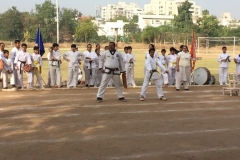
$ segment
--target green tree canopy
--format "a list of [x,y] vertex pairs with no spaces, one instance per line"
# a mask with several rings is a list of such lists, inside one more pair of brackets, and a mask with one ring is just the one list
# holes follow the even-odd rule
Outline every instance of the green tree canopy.
[[182,3],[182,4],[178,9],[178,15],[176,16],[174,16],[174,18],[173,22],[174,26],[177,30],[181,32],[186,32],[187,34],[191,28],[193,24],[192,13],[190,10],[192,6],[192,3],[188,2],[188,0],[186,0],[186,1]]
[[84,38],[84,42],[87,43],[88,43],[91,37],[91,35],[96,34],[97,30],[97,26],[89,19],[83,19],[79,21],[76,28],[75,38],[78,40],[82,38]]
[[18,39],[22,40],[24,36],[24,29],[23,24],[20,18],[22,14],[22,13],[18,11],[16,7],[12,7],[4,13],[0,15],[0,35],[2,40],[11,40]]

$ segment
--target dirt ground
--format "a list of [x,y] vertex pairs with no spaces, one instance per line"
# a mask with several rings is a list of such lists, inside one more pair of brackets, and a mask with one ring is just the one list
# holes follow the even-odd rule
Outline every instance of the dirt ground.
[[177,92],[172,88],[164,88],[165,95],[168,99],[168,102],[157,100],[155,88],[149,88],[146,101],[142,102],[139,101],[139,95],[140,89],[124,89],[124,94],[128,102],[118,102],[114,89],[107,89],[104,101],[101,103],[96,103],[96,95],[97,89],[30,91],[4,92],[0,91],[0,160],[240,160],[240,97],[236,96],[231,97],[227,95],[222,95],[221,87],[215,86],[197,87],[191,87],[191,91],[183,91]]

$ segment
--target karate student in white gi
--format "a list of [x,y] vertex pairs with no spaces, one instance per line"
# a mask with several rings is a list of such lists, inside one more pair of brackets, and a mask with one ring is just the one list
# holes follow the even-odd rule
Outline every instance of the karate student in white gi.
[[34,86],[34,76],[36,76],[39,88],[42,89],[44,89],[42,82],[42,78],[41,75],[42,71],[42,67],[43,63],[42,62],[42,58],[40,54],[39,53],[39,47],[35,46],[34,48],[34,52],[31,56],[33,64],[33,68],[32,75],[33,76],[32,81],[32,86]]
[[164,97],[164,94],[162,89],[162,85],[163,81],[157,70],[157,66],[159,66],[163,72],[163,73],[167,73],[167,72],[166,68],[162,65],[161,61],[156,57],[154,56],[155,50],[156,49],[152,48],[149,51],[149,55],[146,60],[145,63],[146,71],[143,84],[142,87],[140,97],[140,101],[144,101],[146,97],[146,94],[149,82],[151,81],[149,80],[153,80],[155,84],[157,92],[158,98],[159,99],[164,101],[168,100],[166,99],[168,98]]
[[61,65],[61,54],[59,50],[59,44],[55,43],[53,43],[53,50],[51,54],[50,52],[49,59],[51,63],[50,68],[51,85],[52,88],[56,86],[55,85],[56,83],[59,88],[62,87],[61,76],[60,63]]
[[99,65],[99,61],[101,58],[101,56],[103,53],[101,55],[100,50],[101,49],[95,49],[95,54],[96,52],[98,59],[97,57],[96,64],[96,70],[95,68],[96,72],[95,70],[96,75],[95,78],[96,76],[95,81],[95,87],[99,87],[101,83],[102,78],[102,74],[101,70],[98,69],[105,67],[103,66],[100,67]]
[[[159,57],[158,54],[158,53],[155,48],[155,45],[153,44],[149,44],[149,49],[155,49],[154,57]],[[147,59],[150,55],[149,54],[149,50],[147,50],[145,55],[145,59]],[[146,72],[146,68],[144,65],[144,75]],[[151,81],[150,80],[149,85],[151,85]]]
[[[240,54],[238,55],[234,58],[234,61],[236,65],[236,80],[240,81]],[[240,84],[239,82],[238,84]]]
[[81,53],[77,51],[76,50],[76,44],[72,44],[71,47],[71,51],[68,52],[63,55],[64,60],[68,61],[68,75],[67,88],[76,88],[78,76],[79,64],[79,63],[81,59]]
[[8,50],[4,50],[3,53],[3,57],[1,57],[4,64],[4,68],[2,70],[2,75],[3,85],[3,89],[8,89],[8,78],[12,75],[13,71],[13,63],[11,59],[9,57],[9,52]]
[[176,50],[174,47],[171,47],[170,49],[170,53],[167,57],[168,67],[167,65],[169,80],[169,85],[175,85],[176,79],[175,80],[176,72],[176,68],[177,54],[175,54]]
[[186,45],[183,46],[183,51],[178,53],[178,57],[176,63],[176,91],[180,91],[180,86],[183,82],[184,88],[187,92],[189,90],[189,86],[191,82],[192,63],[192,61],[191,56]]
[[94,87],[94,82],[96,75],[95,71],[96,67],[96,61],[98,57],[97,56],[95,52],[93,51],[92,50],[92,46],[93,45],[89,44],[87,46],[87,51],[86,51],[83,53],[84,57],[84,67],[85,77],[85,81],[86,87]]
[[231,58],[230,56],[227,52],[227,47],[223,46],[225,47],[222,47],[222,53],[219,55],[218,60],[219,64],[220,62],[219,69],[219,81],[220,85],[224,85],[222,84],[228,85],[227,81],[228,69],[230,60],[231,62]]
[[136,87],[135,81],[134,78],[134,64],[136,60],[136,58],[134,54],[132,54],[132,48],[130,45],[128,48],[128,53],[129,54],[125,55],[125,63],[126,73],[127,85],[130,86]]
[[[15,46],[11,51],[10,59],[11,57],[13,64],[14,62],[16,57],[19,51],[20,52],[21,50],[20,45],[21,47],[20,40],[15,40]],[[18,85],[22,83],[17,80],[19,80],[16,68],[14,66],[13,71],[13,73],[11,77],[11,80],[10,81],[13,88],[16,88],[16,85]]]
[[[162,64],[165,68],[167,68],[168,62],[167,63],[166,51],[167,50],[163,49],[162,48],[161,53],[163,55],[159,56],[159,59]],[[169,83],[168,76],[168,74],[163,72],[161,69],[162,68],[160,68],[163,78],[163,83],[165,87],[167,87]]]
[[100,66],[105,66],[105,69],[101,68],[99,69],[102,71],[103,75],[100,87],[99,87],[97,95],[97,100],[98,102],[102,102],[107,85],[110,79],[112,78],[117,92],[118,98],[121,101],[126,101],[122,93],[122,91],[121,86],[122,86],[120,78],[121,73],[124,74],[125,74],[126,71],[125,68],[121,53],[115,49],[115,44],[114,42],[110,42],[109,45],[109,50],[108,50],[102,55],[100,60],[99,63]]
[[[19,52],[18,52],[14,61],[14,65],[16,70],[17,70],[17,74],[19,85],[18,89],[23,89],[24,85],[23,87],[23,67],[25,64],[32,65],[32,61],[31,56],[27,51],[27,46],[24,42],[21,46],[22,46],[22,50]],[[28,88],[32,89],[32,72],[26,72],[28,81],[27,89]]]

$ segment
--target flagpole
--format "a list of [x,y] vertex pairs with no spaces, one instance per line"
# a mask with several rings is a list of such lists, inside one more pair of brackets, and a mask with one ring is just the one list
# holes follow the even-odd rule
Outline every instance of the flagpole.
[[41,51],[40,38],[40,32],[41,34],[40,29],[40,25],[39,23],[39,28],[38,33],[39,31],[38,35],[39,33],[39,46],[38,44],[39,50],[39,55]]
[[58,0],[56,0],[56,14],[57,28],[57,43],[59,43],[59,11],[58,4]]

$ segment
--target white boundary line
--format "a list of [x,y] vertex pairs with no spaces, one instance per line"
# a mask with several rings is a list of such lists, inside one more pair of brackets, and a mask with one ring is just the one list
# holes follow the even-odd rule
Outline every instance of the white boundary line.
[[105,107],[103,108],[110,107],[115,107],[119,106],[123,107],[128,106],[142,106],[157,105],[161,106],[165,105],[169,105],[190,104],[198,104],[215,103],[240,103],[240,100],[235,100],[213,101],[209,101],[195,102],[191,101],[185,102],[167,102],[169,101],[164,102],[159,100],[159,103],[147,103],[143,102],[138,104],[132,104],[124,102],[121,102],[117,104],[112,105],[110,104],[106,104],[98,105],[98,103],[97,103],[94,105],[81,105],[76,106],[73,104],[58,106],[44,106],[26,107],[22,107],[10,108],[6,107],[0,108],[1,111],[5,111],[14,110],[14,111],[21,110],[36,110],[51,109],[68,108],[98,108]]
[[181,151],[165,152],[160,152],[162,151],[156,152],[152,152],[143,154],[141,153],[127,156],[123,156],[113,157],[109,158],[109,160],[117,160],[124,159],[122,160],[130,159],[145,158],[143,157],[149,158],[154,157],[158,157],[157,159],[161,158],[159,156],[165,155],[169,155],[186,154],[196,153],[211,152],[216,152],[225,151],[240,150],[240,147],[237,147],[233,146],[235,147],[218,148],[211,148],[200,150],[187,150]]
[[[183,109],[176,109],[162,110],[152,111],[148,110],[140,111],[116,112],[100,112],[96,111],[96,113],[91,113],[88,115],[94,115],[94,116],[99,115],[103,115],[120,114],[136,114],[153,113],[162,113],[179,112],[186,112],[203,111],[212,111],[214,110],[219,111],[238,110],[236,109],[240,110],[240,107],[236,108],[233,107],[229,108],[223,107],[221,108],[201,108]],[[25,115],[23,116],[5,117],[0,118],[1,119],[19,119],[36,118],[46,118],[46,116],[49,117],[66,117],[81,116],[81,114],[76,114],[58,115],[53,115],[47,116],[49,115],[44,115],[40,114],[42,115],[37,115],[29,116]]]
[[[140,120],[116,121],[101,121],[97,123],[95,122],[82,122],[81,124],[81,121],[77,122],[76,123],[80,125],[105,125],[105,124],[109,125],[124,124],[128,124],[148,122],[170,122],[180,121],[199,120],[207,120],[228,119],[236,119],[240,118],[240,115],[237,115],[233,116],[227,116],[203,117],[199,117],[183,118],[165,119],[150,119],[144,120],[138,121]],[[54,117],[52,118],[59,117],[73,117],[80,116],[80,114],[76,114],[58,115],[53,115],[47,114],[49,115],[29,116],[25,116],[0,118],[0,119],[4,120],[5,119],[21,119],[40,118],[47,118]],[[1,127],[0,130],[6,130],[22,128],[31,128],[31,126],[35,127],[35,125],[10,125],[12,126]],[[57,126],[70,126],[67,124],[61,124]],[[47,124],[46,126],[48,126]]]
[[211,133],[235,131],[239,131],[240,129],[240,128],[219,128],[221,129],[205,130],[186,131],[170,132],[149,133],[145,134],[143,133],[124,135],[123,134],[117,135],[112,135],[114,136],[108,135],[99,135],[97,136],[95,135],[83,137],[68,138],[48,139],[31,140],[21,141],[10,142],[0,141],[0,145],[11,145],[15,144],[34,143],[56,143],[67,142],[76,141],[74,142],[81,141],[102,140],[109,139],[127,138],[138,137],[159,136],[163,136],[180,135],[198,134],[201,133]]

